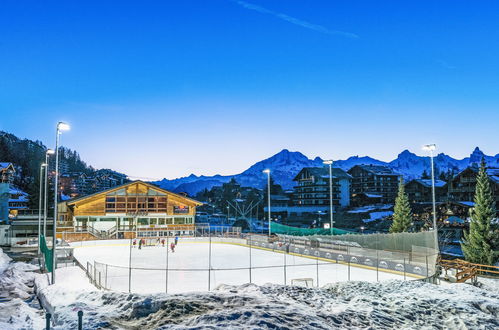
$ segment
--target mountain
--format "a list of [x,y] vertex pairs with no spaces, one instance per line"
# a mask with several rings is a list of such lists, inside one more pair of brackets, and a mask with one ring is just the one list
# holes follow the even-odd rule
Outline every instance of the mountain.
[[[215,186],[219,186],[233,178],[243,186],[248,186],[262,189],[266,184],[267,177],[263,170],[270,169],[272,178],[286,190],[292,189],[295,184],[292,180],[303,167],[312,167],[323,166],[323,160],[319,157],[311,159],[299,152],[293,152],[285,149],[274,155],[256,163],[240,174],[228,176],[217,175],[213,176],[197,176],[193,174],[186,177],[171,180],[165,179],[153,183],[165,189],[177,192],[185,192],[192,196],[205,189],[210,189]],[[421,177],[423,170],[430,174],[430,157],[417,155],[405,149],[392,162],[385,162],[366,156],[361,157],[357,156],[350,157],[345,160],[335,160],[333,166],[338,167],[346,171],[356,165],[367,164],[388,166],[404,177],[406,181]],[[458,172],[470,165],[478,164],[483,156],[488,165],[494,167],[499,167],[499,154],[492,156],[486,156],[477,146],[469,157],[459,160],[445,154],[441,153],[434,157],[436,173],[449,172]]]

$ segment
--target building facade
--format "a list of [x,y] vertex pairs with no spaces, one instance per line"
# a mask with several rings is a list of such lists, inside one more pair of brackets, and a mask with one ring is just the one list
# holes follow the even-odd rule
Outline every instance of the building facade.
[[[425,203],[432,202],[432,179],[415,179],[408,182],[405,186],[405,190],[410,203]],[[435,180],[435,199],[438,203],[447,200],[447,182],[440,180]]]
[[[167,191],[150,184],[140,181],[134,181],[87,196],[66,201],[59,203],[58,209],[59,213],[58,220],[58,236],[69,240],[73,237],[80,239],[95,239],[95,236],[114,238],[159,237],[177,235],[193,235],[196,209],[201,203],[192,199]],[[83,232],[86,237],[81,237]]]
[[[293,200],[293,205],[298,206],[330,206],[330,196],[329,167],[304,167],[293,180],[298,184],[294,187]],[[350,186],[351,176],[340,168],[332,168],[332,185],[333,205],[336,207],[348,207],[350,204]]]
[[349,170],[348,174],[352,177],[351,182],[351,189],[352,197],[356,197],[357,194],[363,194],[379,201],[379,203],[394,203],[398,189],[398,182],[400,177],[401,176],[388,167],[377,165],[356,165]]
[[[459,173],[450,181],[448,190],[449,196],[449,200],[453,201],[468,202],[473,202],[476,189],[476,179],[478,174],[479,168],[475,166],[470,166]],[[499,168],[487,168],[486,171],[490,181],[491,189],[496,205],[496,209],[499,213]]]

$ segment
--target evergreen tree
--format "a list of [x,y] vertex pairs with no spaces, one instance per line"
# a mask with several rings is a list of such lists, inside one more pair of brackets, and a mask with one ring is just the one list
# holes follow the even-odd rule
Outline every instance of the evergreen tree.
[[393,220],[392,224],[389,230],[391,234],[392,233],[407,232],[411,226],[413,221],[412,216],[412,211],[409,202],[408,198],[405,192],[404,182],[402,178],[400,178],[398,193],[397,197],[395,201]]
[[427,169],[423,170],[421,177],[423,179],[430,179],[430,175],[429,175],[426,170]]
[[486,172],[486,164],[482,157],[481,165],[477,176],[476,189],[474,200],[475,204],[470,213],[471,219],[469,231],[464,231],[464,239],[461,245],[466,260],[473,263],[492,265],[498,258],[498,250],[494,251],[498,244],[496,236],[493,230],[492,221],[496,214],[493,197],[488,176]]

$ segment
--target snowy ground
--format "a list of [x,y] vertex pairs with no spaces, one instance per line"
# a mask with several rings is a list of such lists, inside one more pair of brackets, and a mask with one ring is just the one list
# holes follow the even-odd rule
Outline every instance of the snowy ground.
[[209,244],[205,242],[180,241],[174,253],[168,253],[168,278],[166,277],[167,247],[151,246],[130,249],[127,241],[122,241],[121,245],[111,242],[93,246],[75,247],[74,254],[83,266],[95,261],[111,265],[104,269],[100,279],[102,285],[114,291],[129,292],[129,266],[131,252],[131,293],[155,293],[166,292],[166,284],[168,280],[168,293],[178,293],[208,290],[208,279],[212,289],[221,284],[236,285],[250,283],[250,251],[251,253],[251,283],[262,285],[267,283],[282,284],[291,284],[291,279],[304,278],[312,278],[315,286],[350,280],[367,281],[378,281],[394,279],[404,279],[403,275],[357,267],[334,263],[264,250],[237,245],[217,243],[211,244],[211,264],[212,272],[208,272],[210,261]]
[[28,297],[32,294],[31,284],[35,279],[40,295],[46,298],[55,309],[58,324],[53,329],[75,329],[77,324],[77,311],[84,311],[84,329],[210,329],[219,328],[256,329],[266,328],[295,329],[329,329],[333,328],[378,329],[430,329],[434,328],[451,329],[497,329],[499,325],[499,280],[479,279],[484,284],[482,288],[464,284],[434,285],[417,281],[350,282],[336,283],[320,288],[308,288],[270,284],[259,286],[250,283],[238,286],[221,285],[211,292],[195,292],[179,294],[167,294],[163,293],[148,295],[122,293],[96,290],[77,266],[57,269],[57,284],[47,287],[47,274],[33,274],[34,266],[19,262],[14,264],[0,251],[0,292],[16,298],[6,302],[0,302],[0,329],[43,329],[44,317],[40,310],[31,307]]
[[364,328],[375,329],[424,329],[437,328],[460,329],[497,329],[499,325],[499,290],[493,286],[482,289],[466,284],[454,284],[446,286],[439,286],[416,281],[387,281],[378,283],[360,282],[335,283],[320,289],[270,284],[259,286],[252,284],[237,286],[219,286],[215,291],[178,294],[166,294],[142,295],[111,292],[78,290],[56,285],[43,289],[44,294],[53,301],[58,315],[57,329],[76,328],[76,312],[81,309],[84,313],[84,329],[91,329],[173,329],[210,328],[258,329],[265,328],[298,329]]

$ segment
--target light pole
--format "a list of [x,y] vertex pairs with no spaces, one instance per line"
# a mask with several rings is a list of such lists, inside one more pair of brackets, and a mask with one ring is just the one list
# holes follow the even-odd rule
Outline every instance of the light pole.
[[38,220],[38,253],[39,255],[41,250],[40,247],[41,225],[42,213],[42,201],[43,173],[43,168],[46,167],[46,163],[42,163],[40,166],[40,172],[39,181],[40,179],[39,186],[39,196],[38,194],[39,200]]
[[334,232],[333,223],[333,198],[332,179],[332,167],[333,161],[331,160],[326,160],[322,163],[329,166],[329,179],[330,205],[330,230],[332,236]]
[[225,207],[227,208],[227,224],[229,224],[229,208],[230,210],[229,206]]
[[43,234],[45,238],[46,236],[47,219],[48,207],[48,181],[49,161],[49,155],[54,155],[55,151],[51,149],[47,149],[46,154],[46,159],[45,163],[46,165],[45,171],[44,192],[44,207],[43,228]]
[[57,262],[56,261],[56,232],[57,228],[58,196],[58,181],[59,171],[58,167],[59,163],[59,137],[62,131],[66,131],[70,129],[69,125],[63,122],[58,122],[56,130],[55,159],[54,197],[54,208],[53,229],[52,250],[53,248],[52,255],[52,274],[51,276],[52,284],[55,284],[55,274]]
[[434,168],[434,164],[433,157],[434,157],[433,152],[436,148],[436,144],[428,144],[423,146],[423,150],[429,151],[430,153],[431,169],[432,191],[432,206],[433,220],[433,224],[435,239],[435,247],[438,251],[439,248],[438,241],[438,231],[436,217],[436,211],[435,190]]
[[270,169],[266,169],[262,172],[267,174],[267,182],[268,188],[267,186],[268,200],[268,227],[269,225],[268,231],[269,237],[271,234],[271,206],[270,187]]

